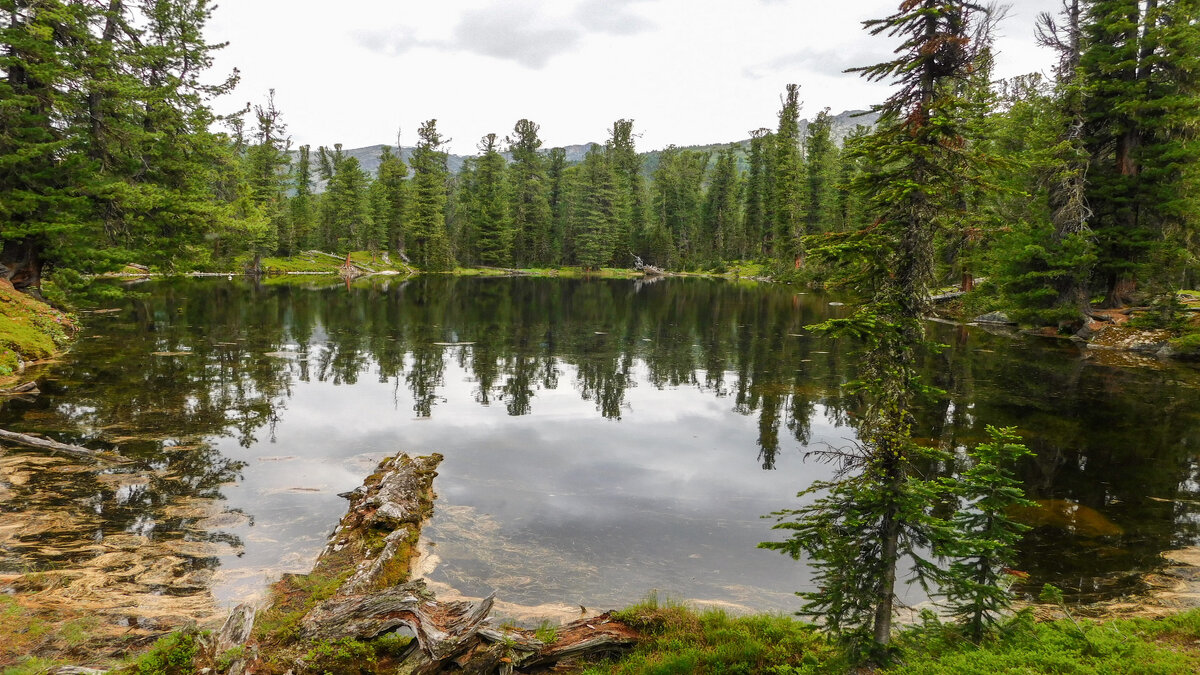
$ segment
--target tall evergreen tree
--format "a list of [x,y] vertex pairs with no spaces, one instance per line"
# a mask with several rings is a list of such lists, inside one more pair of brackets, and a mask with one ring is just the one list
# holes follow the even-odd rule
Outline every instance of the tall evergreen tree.
[[804,229],[805,234],[813,234],[834,229],[836,220],[836,190],[838,155],[838,149],[832,137],[832,119],[827,108],[818,113],[815,119],[809,124],[804,141],[807,202]]
[[882,114],[877,131],[858,147],[870,157],[871,170],[857,184],[870,200],[874,225],[848,234],[824,236],[819,253],[836,263],[844,278],[870,299],[851,318],[831,320],[823,327],[865,339],[868,348],[859,387],[867,403],[858,428],[860,447],[841,456],[843,472],[833,481],[816,483],[802,494],[818,495],[812,505],[782,513],[778,527],[792,531],[789,541],[764,544],[795,556],[808,554],[814,566],[817,590],[801,594],[807,601],[804,611],[820,617],[824,625],[862,654],[880,659],[891,638],[897,568],[902,559],[912,560],[917,579],[936,581],[940,572],[926,551],[941,540],[946,526],[929,511],[943,490],[915,469],[934,458],[909,435],[918,398],[929,391],[916,360],[918,348],[925,343],[923,319],[929,307],[933,265],[932,241],[937,228],[954,222],[962,205],[960,194],[972,168],[974,150],[965,137],[963,86],[977,57],[978,31],[990,28],[985,11],[974,3],[942,0],[904,0],[893,15],[866,23],[872,34],[886,34],[903,40],[892,61],[856,70],[870,79],[893,81],[897,91],[876,109]]
[[1083,101],[1084,144],[1090,156],[1087,193],[1099,255],[1097,270],[1109,307],[1128,303],[1162,242],[1175,230],[1188,229],[1195,216],[1194,166],[1199,157],[1194,140],[1198,112],[1196,55],[1198,10],[1193,0],[1096,0],[1086,3],[1079,68],[1088,94]]
[[509,210],[511,215],[514,240],[513,257],[518,265],[544,264],[552,258],[551,228],[552,214],[549,198],[545,160],[539,152],[542,142],[538,136],[539,125],[527,119],[521,119],[514,125],[513,136],[506,138],[512,158],[512,164],[508,173],[511,187],[511,204]]
[[587,270],[599,270],[611,257],[612,230],[617,226],[619,199],[617,183],[605,152],[599,145],[592,145],[581,164],[576,188],[578,192],[573,220],[574,247],[576,262]]
[[441,148],[446,142],[436,128],[436,119],[431,119],[422,124],[418,132],[419,140],[410,158],[413,175],[406,245],[408,254],[415,265],[426,270],[449,270],[454,264],[446,231],[445,209],[447,198],[447,155]]
[[[681,262],[694,263],[703,258],[709,250],[710,243],[702,239],[700,228],[704,202],[703,193],[703,182],[709,159],[709,153],[692,150],[683,150],[670,146],[662,152],[654,177],[652,196],[657,233],[652,233],[652,239],[657,239],[654,253],[659,257],[665,253],[664,247],[669,241],[674,257],[658,264],[669,265]],[[664,235],[670,239],[664,241]]]
[[744,246],[740,223],[739,193],[740,183],[734,155],[734,147],[730,146],[721,150],[709,178],[703,211],[703,235],[705,240],[711,243],[711,255],[714,260],[738,258]]
[[372,187],[379,192],[383,207],[376,212],[377,226],[381,226],[383,234],[382,245],[386,250],[396,252],[404,249],[404,240],[405,219],[408,205],[408,167],[398,152],[393,152],[391,147],[385,146],[381,149],[380,160],[376,180]]
[[645,234],[647,218],[647,200],[645,183],[642,172],[642,157],[636,152],[632,119],[621,119],[614,122],[610,132],[610,137],[606,147],[611,165],[618,184],[619,210],[611,244],[615,261],[621,264],[628,264],[630,252],[639,248],[639,242]]
[[314,238],[316,225],[314,199],[312,188],[312,171],[310,146],[304,145],[298,149],[296,162],[293,166],[292,183],[293,196],[289,201],[289,205],[297,249],[310,248],[318,246]]
[[774,233],[772,243],[772,254],[780,260],[793,260],[798,268],[802,263],[803,248],[800,237],[804,232],[805,213],[804,172],[800,148],[801,142],[799,123],[799,85],[788,84],[779,115],[779,124],[775,139],[775,157],[773,191]]
[[773,226],[769,217],[770,192],[769,187],[773,165],[770,159],[773,155],[771,151],[773,140],[770,130],[764,128],[752,131],[748,159],[749,166],[744,191],[745,204],[744,211],[744,225],[746,249],[743,255],[759,256],[766,253],[765,245],[769,240]]
[[468,223],[473,232],[474,255],[479,262],[485,265],[502,266],[511,263],[511,251],[513,234],[509,218],[509,198],[505,177],[505,159],[498,151],[496,134],[486,134],[478,146],[482,154],[478,157],[473,188],[472,211]]
[[556,263],[573,257],[573,253],[568,250],[567,237],[571,212],[569,196],[571,191],[570,181],[567,172],[565,148],[557,147],[550,150],[547,160],[547,178],[548,182],[547,199],[551,215],[550,238],[550,254],[548,261]]

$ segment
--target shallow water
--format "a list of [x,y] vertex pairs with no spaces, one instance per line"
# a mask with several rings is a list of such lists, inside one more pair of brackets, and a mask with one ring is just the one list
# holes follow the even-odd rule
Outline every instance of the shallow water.
[[[306,572],[346,505],[337,493],[356,488],[378,459],[391,452],[443,453],[435,514],[425,533],[428,577],[441,592],[477,597],[494,590],[511,616],[556,615],[628,604],[655,588],[672,597],[753,610],[793,611],[809,580],[805,566],[754,544],[778,537],[762,514],[798,505],[794,493],[831,471],[804,453],[853,441],[855,401],[842,385],[855,377],[856,346],[812,334],[805,326],[850,309],[792,287],[691,279],[661,281],[419,278],[411,280],[306,287],[217,280],[143,283],[118,312],[85,314],[84,337],[66,358],[42,372],[41,398],[0,402],[0,427],[119,450],[138,464],[96,475],[73,463],[13,449],[0,459],[0,573],[85,566],[134,539],[155,559],[167,545],[175,567],[148,569],[132,579],[145,594],[179,596],[211,591],[222,606],[263,594],[267,581],[284,571]],[[930,329],[948,347],[926,363],[947,399],[922,411],[921,441],[959,450],[982,440],[984,424],[1017,425],[1038,456],[1019,467],[1029,493],[1047,506],[1021,547],[1019,568],[1031,574],[1030,588],[1052,581],[1082,601],[1137,590],[1139,574],[1160,565],[1160,551],[1198,543],[1200,371],[1151,360],[1132,368],[1066,344],[935,324]]]

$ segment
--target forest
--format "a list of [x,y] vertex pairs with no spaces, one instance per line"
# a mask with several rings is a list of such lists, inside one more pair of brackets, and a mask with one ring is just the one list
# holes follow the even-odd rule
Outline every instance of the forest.
[[[207,72],[216,49],[203,35],[212,7],[194,0],[102,3],[10,2],[3,61],[0,202],[5,276],[20,288],[36,286],[44,273],[65,282],[143,260],[164,271],[257,269],[260,256],[289,256],[303,250],[394,252],[426,272],[465,266],[631,266],[637,258],[669,270],[718,269],[734,261],[762,261],[779,279],[826,281],[831,269],[806,254],[829,236],[872,226],[870,179],[890,161],[869,148],[872,129],[863,125],[837,144],[826,108],[800,134],[801,86],[787,85],[776,119],[751,132],[749,141],[712,152],[667,147],[647,172],[632,119],[615,120],[603,145],[593,145],[582,161],[570,164],[561,148],[542,148],[537,122],[519,119],[507,134],[488,134],[456,175],[448,173],[443,131],[432,118],[423,124],[409,161],[385,147],[374,177],[337,146],[294,148],[273,95],[234,114],[216,115],[209,102],[236,84]],[[1158,298],[1170,323],[1171,292],[1196,286],[1197,37],[1190,2],[1079,1],[1040,18],[1040,41],[1059,55],[1054,75],[993,79],[990,25],[976,37],[972,62],[953,83],[963,154],[951,205],[936,226],[934,284],[971,289],[975,278],[987,279],[984,304],[1015,310],[1022,321],[1077,325],[1092,303],[1109,308]]]
[[[777,537],[758,546],[803,561],[813,573],[798,612],[813,619],[845,667],[896,665],[907,638],[950,625],[956,643],[982,645],[1032,621],[1029,611],[1013,615],[1011,588],[1022,573],[1011,569],[1026,526],[1013,509],[1029,508],[1016,467],[1029,465],[1040,440],[992,423],[970,444],[927,442],[922,432],[957,415],[946,394],[961,383],[927,322],[938,296],[955,299],[958,318],[998,310],[1020,324],[1048,328],[1051,335],[1074,335],[1095,320],[1113,321],[1111,310],[1136,311],[1137,326],[1169,333],[1178,352],[1200,354],[1200,329],[1185,305],[1200,284],[1200,3],[1197,0],[1063,0],[1037,23],[1038,42],[1057,56],[1052,75],[995,76],[995,37],[1006,11],[968,1],[900,0],[898,10],[864,24],[871,35],[892,40],[891,58],[846,72],[893,88],[870,119],[839,139],[828,107],[802,127],[802,84],[785,84],[776,118],[749,132],[749,139],[710,151],[669,146],[651,157],[638,149],[634,120],[614,120],[603,142],[571,162],[564,147],[544,148],[539,125],[530,119],[505,122],[451,173],[445,129],[427,118],[412,149],[385,146],[370,173],[339,144],[294,147],[272,89],[257,104],[219,115],[213,102],[237,85],[237,74],[213,73],[214,56],[224,46],[205,37],[215,6],[205,0],[4,0],[0,27],[0,276],[19,290],[57,302],[133,262],[166,276],[192,272],[243,274],[258,282],[272,271],[270,261],[312,251],[403,260],[416,273],[578,267],[585,278],[569,295],[532,305],[550,318],[500,319],[520,312],[479,290],[481,309],[498,344],[438,340],[441,323],[454,317],[428,278],[411,287],[421,309],[400,311],[381,295],[372,307],[354,305],[354,319],[315,321],[305,301],[277,303],[280,314],[293,317],[289,341],[340,326],[297,379],[348,384],[375,367],[383,381],[405,378],[418,417],[430,418],[442,382],[442,347],[471,347],[472,377],[485,407],[492,395],[505,402],[510,417],[530,415],[534,384],[550,389],[560,365],[573,365],[583,397],[607,420],[619,420],[637,351],[659,386],[700,381],[693,358],[705,358],[705,386],[725,389],[718,373],[774,362],[757,351],[784,352],[782,337],[806,338],[799,330],[839,340],[836,357],[794,362],[796,377],[772,393],[739,375],[730,383],[735,410],[759,414],[758,462],[773,469],[783,420],[807,457],[816,455],[835,469],[800,489],[798,504],[770,513]],[[701,292],[673,324],[674,305],[610,321],[631,341],[619,356],[586,346],[561,361],[528,353],[529,344],[552,344],[556,327],[585,299],[590,305],[620,306],[627,293],[588,278],[603,269],[652,265],[670,272],[720,273],[749,265],[776,282],[841,292],[851,306],[801,325],[798,294],[762,334],[689,341],[718,318],[745,329],[737,312],[710,308]],[[808,449],[809,422],[818,405],[800,392],[823,361],[842,360],[843,347],[854,369],[831,387],[820,406],[856,437],[842,448]],[[220,360],[239,350],[237,340],[201,344],[196,350],[161,344],[172,312],[145,313],[131,330],[152,336],[159,358],[185,358],[219,348]],[[916,633],[894,626],[905,582],[937,599],[942,615],[924,614]],[[315,637],[292,628],[255,632],[264,650],[283,647],[303,665],[314,661]],[[695,327],[675,350],[644,345],[631,326],[687,325]],[[304,604],[297,621],[330,596],[277,588],[274,605]],[[251,391],[269,397],[293,372],[266,366]],[[497,666],[507,646],[500,637],[469,655]],[[1093,646],[1064,603],[1062,591],[1047,585],[1040,600],[1061,610]],[[242,443],[268,420],[274,434],[274,406],[261,402]],[[218,321],[181,303],[173,311],[211,329]],[[238,426],[229,406],[212,407],[213,424]],[[286,667],[256,653],[249,662],[283,673]],[[187,395],[185,407],[203,408],[201,395]],[[299,358],[299,351],[274,351],[272,358]],[[377,320],[381,330],[368,336],[361,328]],[[636,607],[621,620],[637,626]],[[793,673],[814,663],[789,661]]]

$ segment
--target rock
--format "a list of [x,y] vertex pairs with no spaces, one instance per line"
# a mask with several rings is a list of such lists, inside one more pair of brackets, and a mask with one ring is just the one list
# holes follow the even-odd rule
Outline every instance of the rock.
[[996,311],[984,314],[974,318],[972,322],[974,323],[993,324],[1016,324],[1004,312]]
[[1074,334],[1074,337],[1087,341],[1099,334],[1109,327],[1109,324],[1099,321],[1090,320],[1079,331]]

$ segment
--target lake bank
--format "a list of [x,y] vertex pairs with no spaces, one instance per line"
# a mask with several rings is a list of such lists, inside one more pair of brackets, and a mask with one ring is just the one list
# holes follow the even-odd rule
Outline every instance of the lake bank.
[[0,280],[0,390],[18,382],[27,367],[54,357],[67,347],[78,330],[76,320],[70,315],[15,289],[8,281]]

